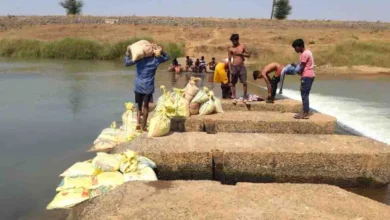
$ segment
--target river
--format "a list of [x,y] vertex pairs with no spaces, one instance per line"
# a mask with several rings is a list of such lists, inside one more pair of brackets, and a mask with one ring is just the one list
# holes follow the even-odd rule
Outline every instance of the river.
[[[0,59],[0,145],[2,152],[0,156],[0,184],[1,202],[0,215],[5,219],[26,219],[34,213],[40,213],[55,195],[55,189],[61,179],[57,176],[75,162],[91,158],[95,155],[86,152],[102,129],[109,126],[112,121],[120,121],[125,102],[134,100],[133,88],[134,68],[125,69],[120,62],[84,61],[20,61]],[[357,78],[346,76],[337,78],[317,76],[311,98],[313,109],[335,116],[343,125],[355,128],[355,132],[389,143],[390,135],[390,77],[381,77]],[[163,71],[167,67],[162,67],[156,77],[156,88],[164,84],[169,88],[176,87],[183,88],[190,75],[186,74],[179,76]],[[358,189],[353,191],[381,202],[390,203],[389,191],[385,189],[366,190]],[[299,99],[298,87],[299,79],[290,76],[285,85],[284,95],[290,98]],[[215,89],[217,97],[221,95],[219,86],[212,83],[212,74],[202,75],[202,85]],[[265,94],[265,92],[254,85],[249,85],[249,93]],[[159,96],[159,91],[156,90],[155,99]],[[263,86],[262,82],[257,82],[259,86]]]

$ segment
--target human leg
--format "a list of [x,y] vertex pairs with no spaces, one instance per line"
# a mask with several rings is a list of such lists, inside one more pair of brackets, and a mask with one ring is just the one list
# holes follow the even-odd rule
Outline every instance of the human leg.
[[303,107],[303,111],[302,115],[299,115],[295,118],[302,119],[307,119],[309,115],[310,108],[309,101],[309,97],[312,85],[314,81],[314,78],[303,77],[301,80],[301,94]]
[[143,94],[142,94],[135,92],[135,99],[137,106],[137,124],[136,129],[138,130],[142,129],[141,128],[140,124],[142,111],[143,99]]

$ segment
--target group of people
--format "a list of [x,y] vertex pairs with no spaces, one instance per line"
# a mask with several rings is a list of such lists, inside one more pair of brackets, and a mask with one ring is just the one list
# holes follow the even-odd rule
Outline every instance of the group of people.
[[[228,50],[228,58],[218,64],[213,57],[211,62],[207,64],[203,56],[194,62],[188,55],[186,58],[186,63],[185,70],[198,73],[203,71],[207,72],[207,67],[214,72],[214,82],[221,82],[222,98],[227,99],[233,99],[233,103],[237,103],[236,85],[239,81],[243,86],[243,102],[248,103],[247,84],[247,70],[245,64],[245,60],[251,56],[245,44],[239,43],[239,34],[233,34],[230,38],[232,45]],[[253,71],[253,80],[264,79],[267,86],[268,94],[266,101],[268,103],[273,103],[275,99],[278,84],[281,83],[280,94],[282,91],[283,83],[285,75],[301,74],[301,94],[303,105],[303,111],[295,116],[296,119],[308,119],[309,115],[309,95],[315,78],[314,67],[314,60],[312,52],[305,48],[305,42],[301,39],[297,39],[291,44],[295,51],[300,54],[299,64],[289,64],[285,66],[275,62],[269,64],[258,70]],[[128,66],[136,65],[136,77],[134,82],[135,100],[138,108],[137,113],[137,129],[146,131],[146,125],[149,109],[149,103],[153,101],[155,75],[157,68],[160,64],[169,60],[169,55],[162,51],[161,56],[154,56],[144,58],[135,62],[131,60],[127,55],[125,58],[125,65]],[[175,58],[169,70],[180,73],[183,69]],[[272,78],[268,75],[274,72]],[[143,119],[141,125],[141,116]]]
[[[300,88],[303,106],[303,111],[293,117],[297,119],[309,119],[309,95],[315,78],[314,67],[314,60],[312,52],[305,48],[305,42],[301,39],[297,39],[291,44],[295,51],[300,54],[298,65],[293,63],[284,66],[276,62],[270,63],[263,68],[253,71],[253,80],[263,79],[267,85],[268,95],[266,101],[268,103],[274,103],[274,102],[279,82],[281,84],[279,93],[282,94],[282,91],[285,75],[293,75],[297,74],[301,75],[301,88]],[[221,82],[222,96],[223,99],[233,99],[233,103],[237,103],[236,85],[239,81],[243,86],[243,102],[248,103],[247,86],[247,71],[244,63],[246,58],[249,58],[251,55],[248,51],[245,44],[240,44],[238,34],[233,34],[230,39],[232,44],[228,51],[228,58],[216,65],[216,69],[214,73],[214,82]],[[271,73],[274,73],[271,79],[270,75]]]
[[188,56],[186,58],[186,64],[185,69],[187,72],[202,73],[203,73],[203,70],[206,74],[208,72],[207,68],[209,68],[210,71],[214,71],[217,64],[217,63],[214,57],[212,59],[208,64],[205,60],[205,57],[203,56],[202,55],[200,59],[196,59],[195,62]]
[[212,72],[214,71],[217,64],[216,59],[213,57],[211,61],[208,63],[206,63],[205,58],[203,55],[200,59],[196,59],[195,62],[188,56],[186,58],[186,64],[184,69],[181,64],[178,62],[177,58],[173,59],[172,64],[168,69],[168,71],[178,73],[180,73],[184,71],[189,72],[200,73],[204,73],[202,72],[208,73],[208,69]]

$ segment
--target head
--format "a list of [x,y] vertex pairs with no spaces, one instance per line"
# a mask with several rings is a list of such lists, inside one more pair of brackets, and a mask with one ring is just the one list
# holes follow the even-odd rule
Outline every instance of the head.
[[201,60],[204,60],[204,56],[203,57],[202,55]]
[[263,78],[262,77],[261,72],[258,70],[254,71],[253,72],[253,79],[255,80]]
[[231,41],[234,46],[240,45],[239,44],[239,34],[232,34],[230,38]]
[[213,56],[212,61],[215,62],[215,57],[214,58]]
[[295,50],[298,53],[302,53],[305,49],[305,45],[303,40],[301,39],[296,39],[292,44],[292,46]]
[[186,56],[186,59],[189,60],[191,58],[188,56]]

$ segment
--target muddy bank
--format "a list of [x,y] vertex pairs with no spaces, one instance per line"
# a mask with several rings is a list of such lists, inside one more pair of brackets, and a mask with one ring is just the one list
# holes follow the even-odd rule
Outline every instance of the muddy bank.
[[271,184],[259,184],[241,183],[235,186],[222,185],[216,182],[200,181],[177,181],[169,182],[161,181],[147,183],[135,182],[126,184],[105,195],[84,203],[72,209],[65,215],[60,211],[58,219],[95,219],[175,219],[254,219],[344,219],[390,219],[390,209],[385,205],[354,194],[333,186],[319,185]]

